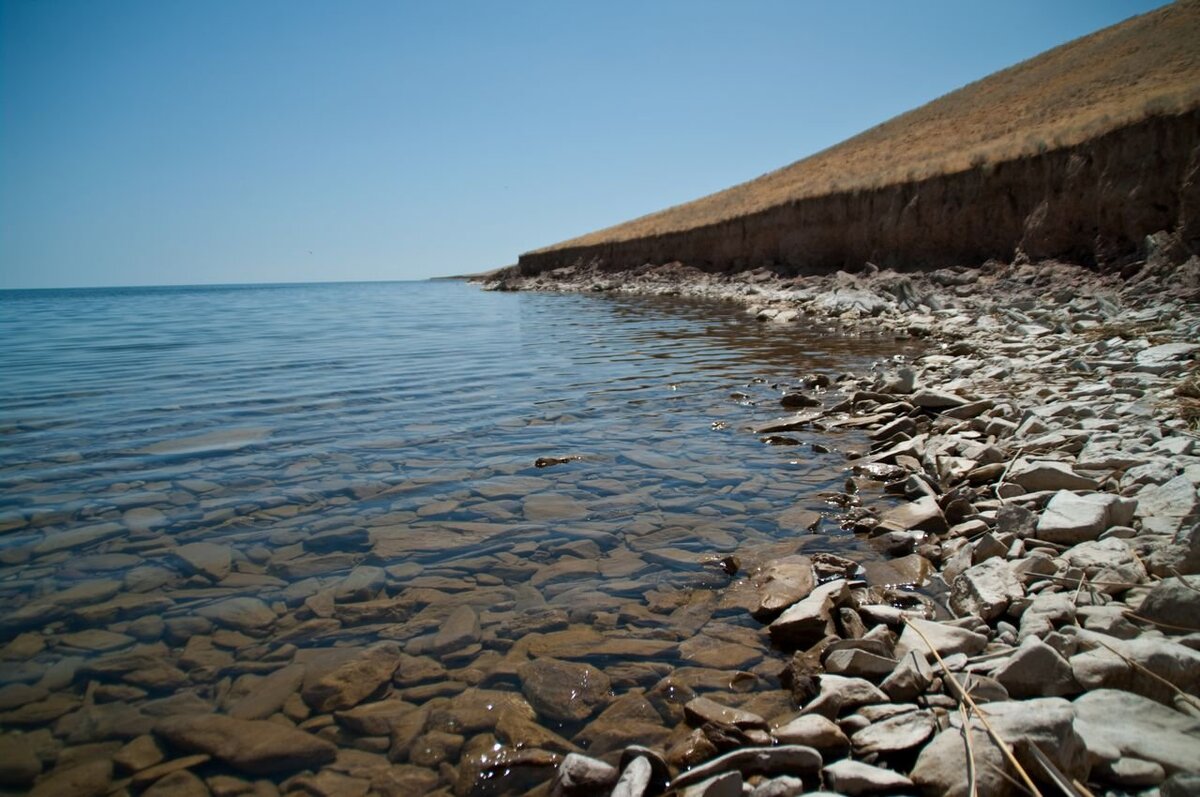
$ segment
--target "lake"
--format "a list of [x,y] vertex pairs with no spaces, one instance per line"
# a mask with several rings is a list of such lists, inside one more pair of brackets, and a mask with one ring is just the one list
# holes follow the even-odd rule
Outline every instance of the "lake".
[[[751,428],[785,414],[779,396],[802,391],[829,406],[836,398],[836,377],[902,351],[892,339],[841,335],[834,329],[758,323],[739,307],[666,298],[485,292],[463,282],[418,282],[17,291],[0,292],[0,591],[0,729],[38,735],[41,766],[81,749],[117,780],[136,770],[116,751],[167,719],[216,713],[305,731],[341,751],[322,771],[412,792],[518,793],[546,779],[559,755],[574,748],[613,756],[628,743],[668,745],[681,733],[678,694],[710,694],[731,705],[786,706],[777,675],[786,658],[745,610],[755,567],[788,554],[834,553],[863,561],[882,558],[837,522],[849,451],[870,443],[860,432],[805,429],[767,438]],[[252,769],[215,760],[192,765],[199,778],[248,774]],[[167,758],[188,748],[187,733],[154,732]],[[835,380],[829,394],[803,379],[813,374]],[[295,770],[266,772],[276,783]]]

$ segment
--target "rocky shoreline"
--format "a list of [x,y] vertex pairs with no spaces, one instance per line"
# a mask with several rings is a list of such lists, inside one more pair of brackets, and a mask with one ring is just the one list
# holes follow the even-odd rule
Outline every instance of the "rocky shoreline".
[[[867,267],[862,273],[792,278],[762,270],[715,276],[677,264],[614,273],[581,264],[530,277],[503,271],[483,284],[489,290],[557,290],[681,295],[738,302],[765,324],[824,324],[924,338],[929,352],[909,363],[883,363],[875,373],[809,380],[780,401],[795,413],[753,430],[767,440],[827,428],[866,428],[874,445],[848,455],[843,524],[890,553],[910,584],[943,581],[947,599],[942,605],[856,581],[855,563],[795,554],[749,573],[757,602],[747,607],[767,626],[774,646],[792,653],[780,679],[791,691],[796,710],[772,717],[698,697],[682,705],[691,733],[657,750],[628,748],[618,763],[570,754],[558,769],[553,794],[655,794],[666,788],[687,795],[751,795],[912,793],[1001,795],[1021,792],[1185,795],[1200,792],[1200,444],[1196,431],[1200,410],[1200,314],[1195,303],[1200,258],[1176,265],[1151,238],[1148,257],[1109,277],[1062,263],[998,264],[905,275]],[[872,498],[886,494],[908,500],[887,510],[872,506]]]

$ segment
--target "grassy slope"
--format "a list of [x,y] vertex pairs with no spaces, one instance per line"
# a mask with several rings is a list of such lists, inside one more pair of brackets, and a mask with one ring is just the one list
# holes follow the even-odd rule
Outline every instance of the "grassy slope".
[[1200,0],[1184,0],[1073,41],[966,86],[798,162],[726,190],[537,251],[632,239],[689,229],[749,214],[792,201],[840,191],[872,188],[944,174],[1077,143],[1148,116],[1188,110],[1200,105]]

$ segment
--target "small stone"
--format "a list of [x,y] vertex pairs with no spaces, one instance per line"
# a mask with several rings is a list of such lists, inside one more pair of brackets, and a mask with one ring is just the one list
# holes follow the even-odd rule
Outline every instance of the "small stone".
[[1052,497],[1038,521],[1035,533],[1035,538],[1059,544],[1070,545],[1095,539],[1108,528],[1132,516],[1133,503],[1114,495],[1101,493],[1081,495],[1065,490],[1061,490]]
[[1053,649],[1036,638],[1029,638],[1013,656],[994,673],[994,677],[1007,691],[1010,697],[1018,699],[1070,695],[1080,691],[1068,662]]

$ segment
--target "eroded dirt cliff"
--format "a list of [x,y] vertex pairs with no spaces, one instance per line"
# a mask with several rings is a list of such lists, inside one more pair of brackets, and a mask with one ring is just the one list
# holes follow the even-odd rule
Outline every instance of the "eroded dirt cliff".
[[709,272],[766,267],[785,274],[807,274],[859,268],[864,262],[900,269],[925,269],[998,260],[1059,258],[1102,267],[1111,267],[1136,254],[1145,236],[1165,230],[1194,254],[1200,245],[1200,111],[1151,117],[1076,145],[916,181],[797,200],[748,215],[684,231],[614,242],[522,254],[516,270],[526,276],[565,266],[585,264],[612,270],[677,261]]

